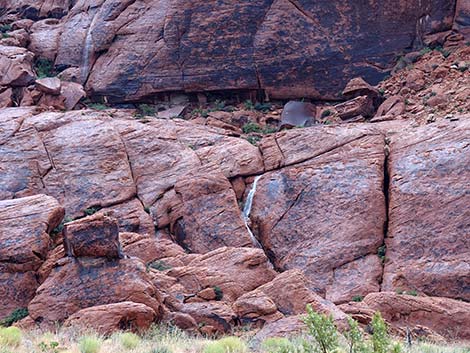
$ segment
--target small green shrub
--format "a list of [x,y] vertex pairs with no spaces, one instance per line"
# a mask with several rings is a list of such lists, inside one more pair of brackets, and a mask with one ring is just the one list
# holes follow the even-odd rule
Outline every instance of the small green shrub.
[[263,130],[262,129],[258,124],[251,122],[244,124],[242,128],[243,133],[247,134],[252,133],[262,133]]
[[269,134],[277,132],[277,128],[273,126],[267,126],[267,127],[263,129],[263,134]]
[[255,146],[259,143],[260,140],[261,142],[261,137],[257,136],[250,136],[246,137],[246,140],[251,144]]
[[10,38],[11,36],[7,33],[1,33],[2,39]]
[[78,340],[78,345],[80,353],[97,353],[100,351],[101,347],[101,341],[99,338],[92,336],[85,336]]
[[314,340],[316,345],[311,348],[315,352],[327,353],[333,352],[339,348],[338,337],[338,333],[333,321],[332,315],[328,316],[315,312],[309,303],[307,306],[307,316],[303,320],[307,327],[308,333]]
[[49,353],[59,353],[59,343],[55,341],[54,341],[47,343],[42,341],[38,344],[38,348],[42,351],[40,352]]
[[95,207],[90,207],[84,210],[84,214],[87,216],[91,216],[92,215],[99,211],[102,208],[99,206],[93,206]]
[[0,326],[6,326],[6,327],[10,326],[14,323],[21,320],[29,315],[28,309],[26,308],[19,308],[14,310],[11,314],[2,320],[0,322]]
[[355,295],[357,296],[353,296],[352,301],[357,302],[362,302],[364,298],[364,297],[360,295]]
[[4,33],[8,32],[12,30],[12,26],[9,24],[3,24],[5,25],[0,25],[0,33]]
[[272,106],[270,103],[258,103],[260,102],[256,103],[254,108],[258,111],[265,112],[265,113],[271,110]]
[[255,110],[255,105],[251,100],[247,100],[244,102],[244,106],[246,110]]
[[16,347],[20,345],[22,338],[22,334],[20,329],[16,327],[8,327],[6,328],[0,328],[0,347]]
[[349,330],[344,334],[348,344],[350,353],[369,353],[368,347],[364,339],[362,332],[360,331],[358,323],[353,319],[348,317]]
[[38,77],[39,78],[54,77],[55,75],[54,65],[52,61],[47,59],[40,58],[35,61],[35,65],[34,65],[36,73]]
[[134,349],[139,345],[140,341],[141,341],[139,336],[133,333],[127,332],[119,335],[119,340],[121,344],[125,349],[129,350]]
[[139,112],[144,116],[155,116],[156,114],[155,106],[154,108],[153,106],[146,104],[140,104],[138,107]]
[[204,353],[242,353],[247,352],[247,347],[245,343],[241,339],[237,337],[232,337],[230,336],[208,343],[204,349]]
[[214,289],[215,296],[215,300],[219,301],[223,299],[223,292],[221,288],[217,286],[215,286]]
[[321,117],[321,118],[325,118],[331,115],[331,110],[326,110],[322,112]]
[[295,347],[292,342],[291,342],[286,338],[273,337],[267,339],[262,342],[261,347],[263,351],[263,352],[270,353],[292,353],[296,351]]
[[173,353],[171,349],[167,346],[164,345],[160,345],[152,349],[149,353]]
[[420,56],[422,56],[432,51],[432,49],[428,47],[426,47],[422,49],[421,50],[419,53]]
[[376,312],[373,317],[371,325],[373,331],[371,339],[372,339],[373,353],[390,353],[389,350],[391,345],[391,341],[389,336],[387,332],[387,326],[385,322],[380,313],[381,312]]
[[386,254],[386,245],[383,245],[378,248],[377,255],[378,255],[382,262],[383,263],[385,262],[386,256],[385,258]]
[[88,108],[96,110],[101,111],[108,109],[108,106],[102,103],[91,103],[87,105]]
[[73,221],[74,220],[73,218],[69,216],[65,216],[61,223],[55,228],[53,230],[51,233],[52,236],[55,236],[59,234],[63,231],[65,224]]
[[158,271],[164,271],[172,268],[172,267],[164,262],[165,261],[157,260],[159,261],[154,261],[149,264],[148,267],[154,269]]

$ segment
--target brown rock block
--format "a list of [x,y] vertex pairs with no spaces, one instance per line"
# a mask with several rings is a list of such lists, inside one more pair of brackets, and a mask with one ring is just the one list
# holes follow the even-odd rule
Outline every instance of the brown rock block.
[[32,65],[34,54],[23,48],[12,46],[0,46],[0,86],[13,86],[17,87],[26,86],[33,82],[35,77],[32,69]]
[[[359,126],[350,128],[337,127],[331,128],[319,128],[315,127],[295,130],[277,134],[268,140],[275,139],[274,143],[264,143],[261,149],[272,165],[287,165],[298,163],[263,175],[258,181],[257,190],[254,196],[251,216],[252,228],[275,265],[282,269],[301,269],[312,282],[314,288],[330,297],[328,289],[333,283],[335,270],[364,256],[375,254],[383,242],[383,231],[386,218],[385,211],[385,199],[383,191],[384,173],[384,137],[379,131]],[[369,273],[372,277],[366,281],[376,281],[376,273]]]
[[161,299],[146,272],[144,264],[139,259],[123,259],[85,258],[76,259],[70,258],[61,261],[61,265],[55,267],[47,279],[38,289],[34,298],[28,305],[30,315],[35,321],[47,324],[55,322],[61,322],[82,309],[125,301],[130,301],[144,304],[152,309],[158,314],[160,310]]
[[467,340],[470,339],[470,303],[445,298],[431,297],[419,297],[407,295],[401,295],[390,292],[384,292],[380,293],[372,293],[366,296],[363,302],[369,309],[376,311],[380,311],[385,320],[393,326],[403,330],[410,326],[423,326],[428,328],[435,333],[447,338]]
[[0,262],[3,264],[11,264],[16,270],[23,271],[37,270],[40,265],[45,259],[51,245],[51,240],[49,234],[60,222],[64,214],[64,210],[54,198],[44,195],[34,196],[10,200],[6,200],[0,201]]
[[182,213],[183,219],[177,222],[176,231],[176,237],[178,242],[192,251],[198,253],[206,253],[223,246],[240,247],[251,246],[252,242],[241,215],[235,194],[228,179],[220,172],[208,172],[204,170],[199,173],[191,174],[178,182],[175,187],[175,192],[181,196],[183,203]]
[[470,172],[468,167],[470,163],[470,121],[466,119],[458,122],[443,122],[434,125],[410,130],[391,136],[389,164],[390,183],[389,228],[387,241],[387,250],[383,286],[383,290],[414,290],[429,295],[470,300],[470,239],[469,235],[470,223],[470,199],[469,186]]
[[[180,267],[175,267],[167,271],[167,275],[178,279],[178,283],[184,288],[184,294],[190,295],[195,294],[206,288],[212,288],[219,287],[223,295],[222,301],[232,302],[245,293],[251,291],[261,285],[272,280],[276,274],[262,250],[251,248],[227,248],[223,247],[203,255],[196,255],[191,259],[187,265]],[[173,295],[178,295],[178,293],[173,293]]]
[[65,321],[64,326],[79,327],[88,330],[92,330],[104,335],[108,335],[119,330],[130,330],[136,332],[142,332],[148,329],[157,317],[157,315],[153,309],[144,304],[126,301],[118,303],[96,306],[80,310],[74,314]]
[[117,220],[101,215],[94,215],[65,224],[63,235],[65,252],[68,256],[77,257],[93,257],[122,258],[122,253],[119,238],[119,230]]
[[47,94],[53,95],[57,95],[60,94],[61,88],[61,81],[56,77],[47,77],[45,78],[37,79],[35,83],[36,83],[36,87],[41,91]]

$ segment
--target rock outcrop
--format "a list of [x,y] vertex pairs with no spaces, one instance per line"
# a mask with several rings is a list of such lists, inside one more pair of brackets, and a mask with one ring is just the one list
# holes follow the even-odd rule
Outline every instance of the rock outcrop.
[[429,295],[461,299],[469,301],[470,267],[469,257],[470,239],[468,235],[470,215],[468,207],[470,200],[468,181],[470,160],[470,121],[466,119],[461,122],[453,123],[442,123],[390,136],[390,155],[388,164],[390,179],[389,227],[386,241],[387,251],[383,283],[382,288],[386,290],[412,290]]
[[64,210],[54,198],[44,195],[37,195],[30,197],[0,201],[0,275],[2,283],[0,290],[0,318],[9,315],[13,310],[26,307],[34,295],[35,290],[39,285],[36,276],[36,272],[44,261],[52,244],[49,234],[61,221]]
[[[41,24],[32,26],[32,40],[29,48],[42,57],[54,60],[57,68],[79,68],[81,84],[87,82],[87,90],[93,94],[117,101],[135,101],[166,91],[265,90],[269,96],[276,98],[331,98],[337,96],[338,91],[350,78],[361,75],[369,82],[377,83],[393,65],[396,57],[408,48],[421,46],[425,35],[452,29],[455,17],[455,30],[464,31],[468,26],[466,5],[459,1],[427,0],[419,3],[406,1],[399,4],[376,1],[359,6],[353,1],[334,3],[322,1],[316,3],[266,0],[258,4],[248,1],[228,1],[222,5],[211,5],[200,1],[189,3],[175,0],[169,1],[154,0],[150,2],[109,0],[72,2],[37,0],[33,2],[2,0],[3,18],[17,20],[21,18],[44,19]],[[44,30],[51,33],[47,40],[42,41]]]
[[470,336],[470,304],[465,302],[455,300],[446,298],[432,297],[419,297],[391,292],[382,292],[380,293],[371,293],[364,298],[363,302],[340,306],[345,312],[365,323],[370,322],[371,317],[374,312],[380,311],[387,322],[391,324],[393,328],[404,333],[407,329],[411,329],[414,335],[418,336],[423,335],[433,337],[443,337],[447,339],[457,339],[468,340]]

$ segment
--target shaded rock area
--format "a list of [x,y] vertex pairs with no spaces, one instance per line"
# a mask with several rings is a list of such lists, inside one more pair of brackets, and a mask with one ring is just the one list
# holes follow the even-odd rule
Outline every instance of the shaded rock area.
[[[248,1],[228,1],[223,4],[168,2],[154,0],[149,3],[113,0],[101,1],[2,1],[2,21],[26,28],[30,32],[31,42],[29,49],[40,57],[52,60],[57,68],[79,69],[78,79],[91,93],[117,101],[136,101],[160,92],[171,91],[264,90],[271,98],[317,98],[330,99],[338,96],[338,87],[344,86],[351,77],[362,76],[369,82],[377,83],[393,65],[397,56],[411,47],[419,47],[428,35],[444,31],[465,32],[468,26],[466,6],[458,4],[456,16],[456,1],[428,0],[418,3],[409,1],[396,4],[374,1],[367,5],[359,6],[353,1],[334,3],[323,1],[317,3],[265,0],[258,4]],[[21,18],[27,18],[38,22],[25,25]],[[44,33],[52,33],[45,40]]]

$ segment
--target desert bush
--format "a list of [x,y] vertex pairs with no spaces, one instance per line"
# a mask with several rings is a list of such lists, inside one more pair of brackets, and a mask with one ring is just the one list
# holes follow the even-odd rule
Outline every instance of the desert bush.
[[18,347],[21,343],[22,338],[22,334],[20,329],[16,327],[8,327],[6,328],[0,328],[0,347]]
[[236,337],[229,337],[231,336],[214,341],[207,344],[204,350],[204,353],[243,353],[247,352],[247,347],[245,343],[240,338]]
[[132,349],[136,348],[139,344],[141,340],[140,341],[140,337],[133,333],[127,332],[119,335],[119,340],[121,344],[124,348],[129,350]]
[[389,349],[391,345],[391,341],[387,331],[387,326],[385,322],[380,313],[381,312],[376,312],[373,317],[371,324],[373,332],[371,337],[372,341],[373,353],[389,353]]
[[26,317],[27,317],[29,313],[27,308],[19,308],[14,310],[11,314],[2,320],[0,322],[0,326],[6,326],[6,327],[10,326],[14,323],[21,320]]
[[262,131],[262,129],[258,124],[251,122],[244,124],[242,128],[243,133],[247,134],[250,133],[261,133]]
[[100,352],[101,346],[102,343],[100,339],[94,336],[85,336],[81,338],[80,338],[78,342],[78,345],[80,353],[96,353]]
[[263,352],[270,353],[293,353],[297,351],[295,346],[294,345],[289,339],[285,338],[273,337],[274,338],[269,338],[263,341],[261,345]]
[[368,353],[369,351],[368,346],[365,340],[361,331],[360,331],[358,323],[353,319],[348,317],[349,330],[344,335],[347,341],[349,349],[349,353]]
[[307,327],[308,333],[316,344],[312,346],[312,351],[316,352],[327,353],[336,351],[339,347],[338,338],[338,333],[333,321],[332,315],[328,316],[314,311],[310,305],[307,305],[307,314],[303,320]]

